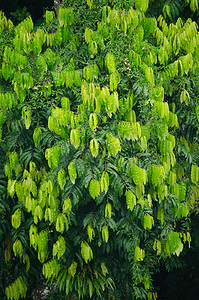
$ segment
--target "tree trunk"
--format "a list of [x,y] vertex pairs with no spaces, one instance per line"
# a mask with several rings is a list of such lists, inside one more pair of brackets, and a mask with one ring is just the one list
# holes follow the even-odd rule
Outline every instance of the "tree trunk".
[[56,13],[56,17],[58,18],[59,8],[59,6],[62,2],[62,0],[54,0],[54,8]]

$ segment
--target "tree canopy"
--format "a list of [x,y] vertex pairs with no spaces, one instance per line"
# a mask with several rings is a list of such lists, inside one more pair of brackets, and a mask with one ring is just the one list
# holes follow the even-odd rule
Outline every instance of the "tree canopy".
[[[184,248],[191,247],[190,216],[198,200],[199,168],[198,134],[199,112],[198,90],[199,86],[198,25],[190,19],[183,20],[172,12],[172,4],[163,7],[163,14],[153,18],[148,0],[122,1],[63,1],[56,19],[54,11],[46,11],[44,24],[34,29],[32,18],[28,17],[16,26],[1,13],[0,18],[0,137],[0,205],[1,219],[0,228],[1,250],[5,254],[0,257],[3,272],[1,284],[2,296],[13,299],[25,298],[31,287],[33,277],[43,277],[52,285],[56,284],[71,299],[156,299],[158,295],[151,276],[157,272],[161,262],[165,263],[179,258]],[[198,7],[195,0],[189,3],[191,10],[196,11]],[[174,24],[170,19],[176,17]]]

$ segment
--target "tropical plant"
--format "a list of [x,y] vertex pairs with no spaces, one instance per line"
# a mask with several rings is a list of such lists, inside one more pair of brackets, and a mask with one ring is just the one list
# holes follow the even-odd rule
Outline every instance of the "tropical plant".
[[198,198],[199,169],[198,162],[198,124],[199,120],[198,81],[198,49],[199,43],[196,23],[188,19],[184,24],[179,17],[176,23],[168,25],[162,15],[157,19],[145,16],[149,1],[127,1],[111,6],[102,6],[101,1],[65,1],[60,7],[57,20],[53,11],[46,11],[46,25],[35,30],[30,16],[15,27],[1,13],[0,32],[2,40],[7,33],[11,36],[10,41],[2,50],[0,76],[0,95],[1,155],[0,184],[2,220],[0,230],[4,255],[4,269],[15,270],[2,281],[2,287],[8,299],[18,299],[25,296],[33,273],[43,275],[50,284],[55,284],[66,293],[68,299],[128,299],[157,299],[157,294],[152,282],[152,275],[156,272],[160,262],[168,262],[172,256],[179,256],[186,243],[190,248],[190,214]]

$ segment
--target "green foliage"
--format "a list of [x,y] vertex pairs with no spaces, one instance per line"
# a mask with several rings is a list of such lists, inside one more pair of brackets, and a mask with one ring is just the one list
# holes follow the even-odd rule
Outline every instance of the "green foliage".
[[14,23],[17,24],[21,22],[31,14],[27,11],[27,7],[22,7],[24,8],[19,8],[15,11],[10,13],[10,14],[12,17]]
[[43,277],[51,283],[55,282],[69,299],[121,299],[125,297],[132,299],[156,299],[156,292],[152,282],[152,276],[161,260],[166,262],[175,255],[179,256],[186,244],[190,247],[189,218],[198,197],[199,170],[198,163],[198,72],[199,68],[198,47],[199,43],[197,25],[189,19],[184,23],[180,18],[169,26],[161,15],[158,19],[144,16],[149,4],[148,0],[131,2],[103,3],[96,1],[65,1],[60,8],[57,21],[52,12],[46,12],[46,24],[34,30],[32,19],[28,17],[15,27],[1,14],[0,33],[11,32],[13,36],[2,50],[0,75],[0,108],[1,144],[0,195],[4,195],[0,205],[2,213],[0,233],[5,253],[3,260],[4,265],[9,262],[16,267],[13,277],[6,281],[3,287],[8,299],[18,299],[26,296],[30,276],[35,264]]

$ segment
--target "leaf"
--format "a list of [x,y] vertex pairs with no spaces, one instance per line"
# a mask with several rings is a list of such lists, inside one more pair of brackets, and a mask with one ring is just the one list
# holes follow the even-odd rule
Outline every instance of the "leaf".
[[142,261],[143,260],[145,255],[145,251],[140,248],[137,246],[136,245],[134,256],[134,260],[137,261]]
[[94,289],[93,285],[90,279],[88,277],[87,281],[89,286],[89,295],[91,299],[93,294]]
[[67,232],[68,228],[68,221],[67,217],[63,214],[59,214],[56,220],[56,231],[59,232],[63,233],[66,229]]
[[198,11],[198,1],[196,0],[191,0],[190,3],[190,8],[194,13],[197,9]]
[[39,219],[41,221],[43,217],[43,211],[41,207],[42,206],[37,205],[34,211],[34,223],[37,224],[38,222]]
[[164,5],[163,9],[163,13],[166,20],[167,15],[169,17],[170,19],[171,20],[172,20],[171,11],[171,7],[168,5]]
[[71,182],[74,184],[75,184],[75,181],[77,177],[76,165],[75,162],[70,162],[68,166],[68,170]]
[[155,82],[153,70],[150,66],[149,68],[148,66],[143,64],[142,67],[143,70],[145,75],[146,80],[152,85],[150,86],[154,86]]
[[65,178],[66,174],[66,173],[64,169],[60,169],[60,171],[58,173],[58,182],[59,184],[61,189],[63,190],[66,183],[66,176]]
[[21,241],[18,239],[14,242],[13,247],[13,251],[15,256],[21,256],[23,249],[23,247]]
[[97,113],[91,113],[89,117],[89,125],[92,131],[95,131],[97,127],[98,122],[98,118],[96,114]]
[[104,171],[101,177],[100,182],[101,192],[103,192],[104,190],[105,194],[108,192],[109,186],[109,175],[108,173]]
[[90,242],[94,239],[93,238],[95,235],[94,229],[92,227],[90,223],[87,227],[87,231]]
[[144,152],[147,148],[147,141],[145,136],[144,136],[142,137],[141,138],[141,147],[140,147],[142,152]]
[[171,231],[170,231],[168,235],[168,239],[169,243],[170,251],[171,254],[176,254],[178,257],[180,253],[183,249],[183,245],[179,236],[179,233]]
[[68,198],[64,200],[63,207],[62,207],[64,214],[65,212],[68,216],[71,212],[72,208],[72,204],[70,198]]
[[180,103],[185,102],[186,106],[187,105],[189,104],[190,96],[188,92],[184,89],[181,93],[180,98],[180,102],[182,102]]
[[73,144],[76,149],[80,146],[80,141],[81,143],[80,138],[80,131],[77,127],[77,129],[72,129],[70,134],[70,138],[71,144]]
[[87,44],[88,42],[88,44],[92,42],[92,38],[93,32],[90,28],[86,27],[85,32],[85,40]]
[[76,273],[77,265],[77,264],[74,260],[71,265],[68,269],[68,272],[73,278]]
[[149,35],[154,33],[157,26],[157,22],[155,18],[144,18],[141,23],[142,27],[143,27],[145,36],[149,36]]
[[120,81],[120,76],[118,72],[114,73],[113,72],[110,76],[110,87],[111,91],[117,90],[117,87]]
[[29,128],[31,124],[31,114],[30,110],[26,107],[24,106],[22,110],[22,118],[24,121],[26,129],[30,129]]
[[49,24],[52,22],[55,16],[55,15],[54,11],[50,11],[46,10],[45,19],[46,17],[46,23]]
[[146,170],[141,168],[136,165],[132,164],[131,167],[131,175],[135,184],[138,185],[146,184],[147,178],[147,174]]
[[[144,30],[142,26],[140,25],[134,30],[133,39],[136,44],[138,44],[143,40],[144,36]],[[135,54],[134,56],[133,54],[133,58],[136,60],[135,65],[138,66],[139,66],[141,61],[139,60],[141,60],[140,56]]]
[[30,266],[30,260],[28,255],[26,254],[24,254],[23,257],[23,263],[26,264],[26,272],[29,270]]
[[111,218],[111,214],[112,208],[110,203],[107,203],[106,207],[105,208],[105,219],[107,217]]
[[120,150],[121,152],[121,148],[119,139],[110,134],[108,134],[106,138],[107,144],[107,149],[110,154],[117,155]]
[[131,212],[136,204],[136,197],[133,193],[132,191],[128,190],[126,192],[126,198],[127,208],[131,210]]
[[93,157],[97,157],[99,153],[99,144],[97,140],[96,139],[92,139],[90,142],[90,150]]
[[157,214],[157,218],[161,223],[162,226],[164,223],[164,210],[163,209],[159,207],[158,210]]
[[103,275],[106,276],[107,273],[108,275],[108,270],[104,263],[101,263],[101,267]]
[[153,249],[156,250],[157,250],[157,255],[160,255],[162,250],[162,246],[160,241],[159,240],[155,240],[154,244],[153,245]]
[[73,9],[69,7],[68,8],[60,7],[59,9],[59,13],[58,18],[60,26],[64,26],[64,27],[68,25],[72,25],[74,21],[74,18]]
[[148,229],[146,228],[151,229],[152,229],[152,227],[154,224],[154,220],[152,216],[148,214],[145,214],[144,217],[144,229]]
[[9,179],[8,182],[8,186],[7,190],[8,188],[8,193],[9,193],[11,197],[13,197],[15,192],[15,186],[16,180],[13,180]]
[[89,186],[89,190],[90,196],[94,199],[99,196],[100,192],[100,182],[94,179],[93,178],[90,182]]
[[54,167],[58,167],[59,161],[60,163],[61,148],[57,146],[55,147],[46,149],[45,154],[45,156],[48,161],[49,166],[50,168],[54,166]]
[[19,209],[18,208],[12,216],[12,226],[16,229],[20,227],[21,223],[21,210]]
[[88,263],[88,261],[90,261],[93,257],[93,253],[91,248],[87,242],[83,241],[81,243],[81,252],[82,256],[86,263]]
[[149,0],[135,0],[135,6],[136,10],[140,10],[141,11],[146,12],[147,8],[148,10]]
[[105,62],[106,66],[110,74],[113,73],[115,73],[116,72],[115,59],[113,54],[109,53],[106,55]]
[[89,54],[90,52],[91,58],[93,58],[97,55],[98,51],[97,52],[98,49],[96,41],[93,41],[89,44],[88,49]]
[[33,136],[33,140],[35,144],[36,148],[37,147],[42,138],[42,131],[40,127],[36,128],[34,130]]
[[104,225],[102,229],[102,237],[103,241],[107,243],[109,238],[109,234],[108,227],[107,225]]
[[199,167],[195,165],[192,165],[191,170],[191,180],[193,183],[197,185],[197,184],[199,180]]
[[149,176],[151,181],[154,186],[157,186],[163,183],[164,179],[166,178],[165,171],[163,167],[163,166],[152,165],[151,167],[150,165],[149,172]]

